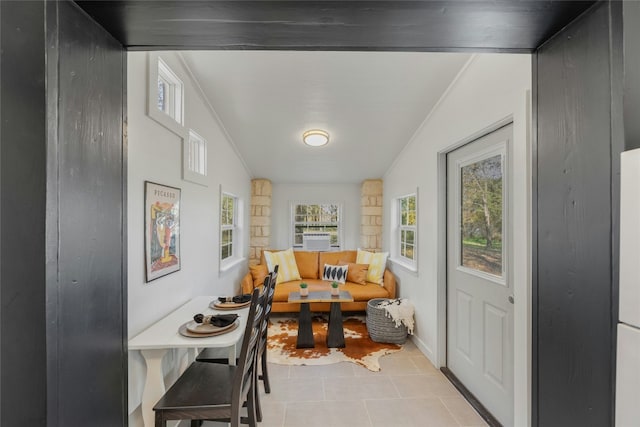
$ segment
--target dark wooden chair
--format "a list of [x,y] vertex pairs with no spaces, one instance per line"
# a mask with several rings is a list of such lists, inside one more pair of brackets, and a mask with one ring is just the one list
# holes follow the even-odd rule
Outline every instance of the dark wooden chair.
[[[256,375],[255,382],[255,396],[256,416],[258,421],[262,421],[262,413],[260,403],[258,388],[258,380],[262,380],[265,391],[265,393],[271,393],[268,374],[266,345],[267,343],[269,318],[273,301],[279,266],[276,265],[266,278],[263,284],[263,293],[266,293],[266,297],[264,309],[264,314],[261,329],[260,337],[256,354],[256,363],[260,360],[261,368],[261,375]],[[207,363],[215,363],[224,364],[228,363],[228,359],[219,358],[213,351],[213,349],[204,349],[196,358],[197,361]]]
[[279,265],[276,265],[273,272],[270,273],[270,286],[266,287],[267,293],[267,298],[265,306],[265,311],[262,323],[260,339],[258,345],[258,349],[256,355],[256,363],[260,362],[261,375],[256,375],[256,399],[255,403],[257,420],[262,422],[262,414],[258,390],[258,379],[262,380],[265,391],[265,393],[270,393],[270,386],[268,374],[267,355],[268,326],[274,297]]
[[[257,425],[255,403],[255,394],[258,344],[260,344],[265,303],[268,293],[255,289],[253,293],[243,338],[241,351],[237,366],[222,364],[206,363],[195,361],[185,371],[154,407],[156,418],[156,427],[165,427],[168,420],[191,420],[192,427],[200,425],[200,420],[211,420],[229,422],[232,427],[238,427],[242,422],[253,427]],[[241,418],[240,410],[246,402],[247,418]]]

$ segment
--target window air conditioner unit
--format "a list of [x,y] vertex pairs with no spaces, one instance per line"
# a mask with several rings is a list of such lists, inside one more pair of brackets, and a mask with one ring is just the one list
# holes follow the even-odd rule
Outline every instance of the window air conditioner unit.
[[330,233],[326,232],[310,232],[308,233],[303,233],[303,249],[311,251],[330,251]]

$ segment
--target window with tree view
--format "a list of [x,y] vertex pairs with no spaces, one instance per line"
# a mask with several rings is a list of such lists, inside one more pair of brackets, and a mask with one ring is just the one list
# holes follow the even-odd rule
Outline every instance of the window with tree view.
[[461,174],[461,260],[462,266],[498,276],[502,276],[503,272],[503,160],[501,154],[461,167]]
[[398,199],[399,217],[399,256],[413,262],[416,260],[417,226],[417,200],[416,195],[410,195],[405,197]]
[[234,254],[234,234],[236,230],[236,218],[237,198],[228,194],[223,194],[221,204],[221,260],[224,260],[233,256]]
[[293,203],[293,247],[303,247],[303,233],[308,232],[328,232],[330,235],[330,243],[332,247],[340,247],[340,208],[338,204],[313,204]]

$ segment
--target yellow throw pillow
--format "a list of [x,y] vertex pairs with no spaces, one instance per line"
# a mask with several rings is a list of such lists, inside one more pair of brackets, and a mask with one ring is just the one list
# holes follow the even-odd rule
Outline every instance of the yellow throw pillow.
[[301,280],[292,247],[287,250],[278,252],[264,251],[264,255],[267,265],[269,271],[272,271],[277,264],[279,266],[276,284],[277,284],[294,280]]
[[381,285],[383,285],[383,278],[386,267],[386,263],[389,253],[385,252],[375,253],[357,249],[356,264],[369,264],[369,267],[367,271],[367,281]]

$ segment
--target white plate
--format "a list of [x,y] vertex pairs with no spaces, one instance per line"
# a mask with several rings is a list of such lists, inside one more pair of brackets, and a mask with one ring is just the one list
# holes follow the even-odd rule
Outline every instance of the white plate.
[[186,325],[187,330],[194,333],[207,334],[219,332],[223,331],[230,328],[234,325],[235,321],[228,325],[223,327],[216,326],[211,324],[205,324],[194,322],[196,321],[191,321]]
[[224,302],[224,303],[217,301],[212,301],[209,306],[211,308],[221,310],[235,310],[247,307],[251,304],[251,300],[244,303]]

